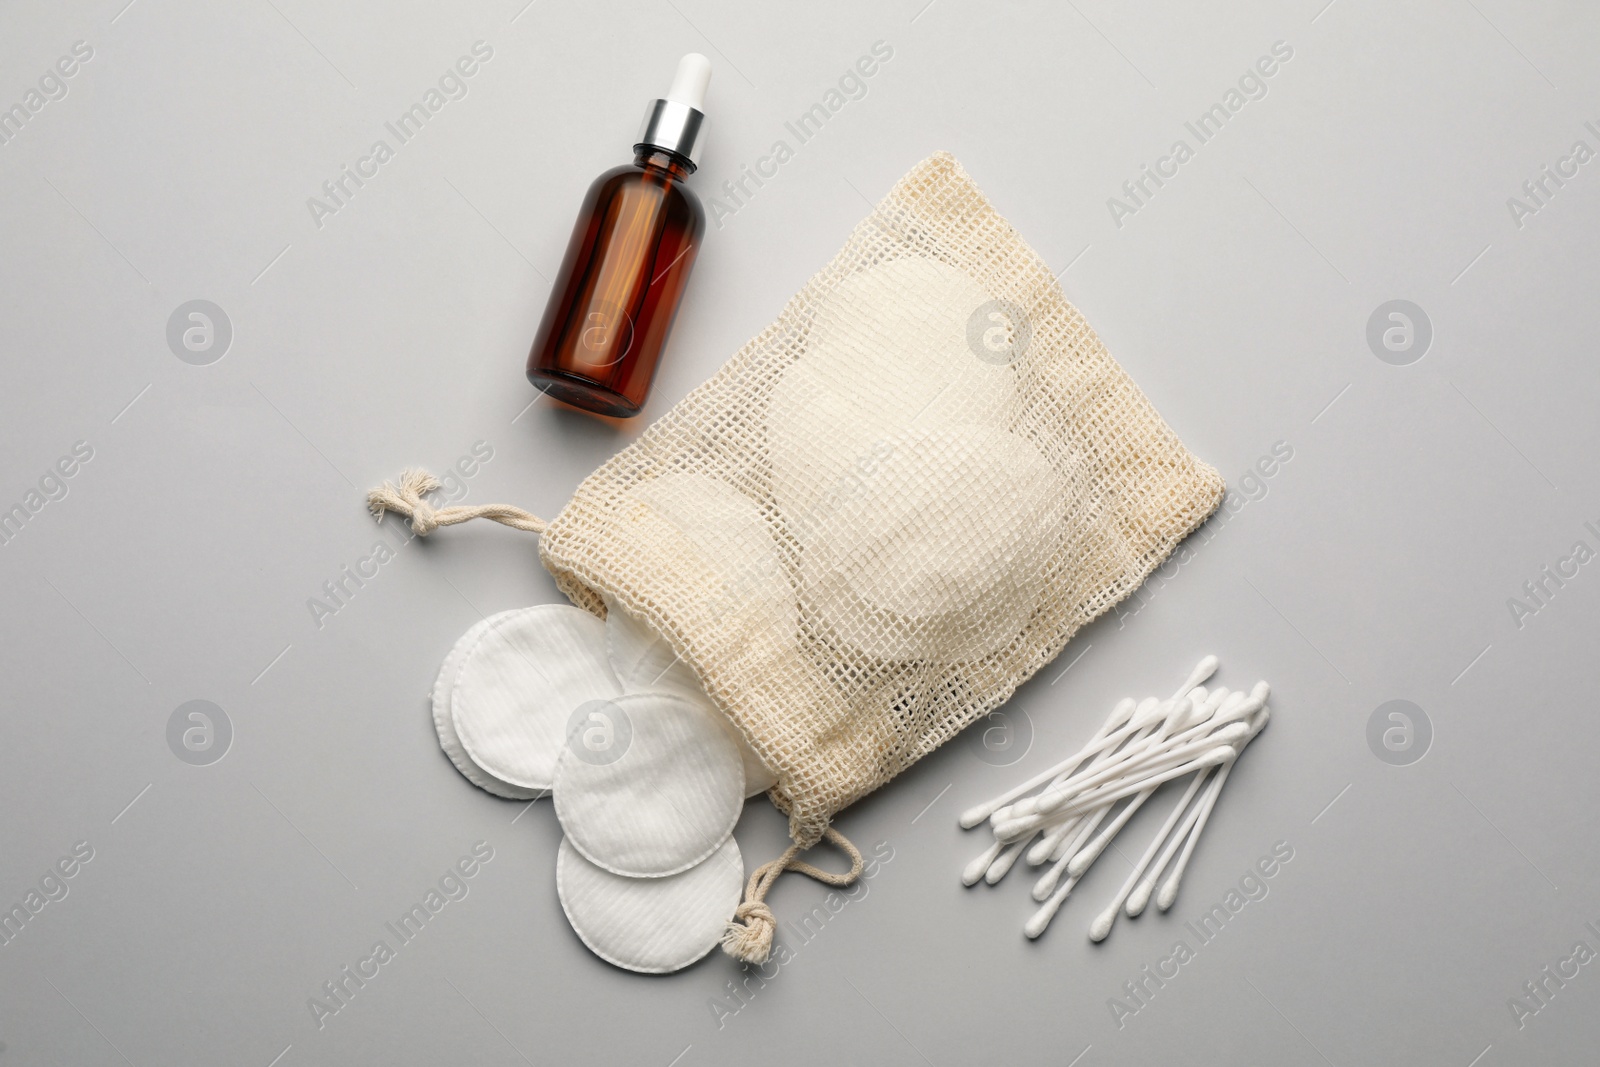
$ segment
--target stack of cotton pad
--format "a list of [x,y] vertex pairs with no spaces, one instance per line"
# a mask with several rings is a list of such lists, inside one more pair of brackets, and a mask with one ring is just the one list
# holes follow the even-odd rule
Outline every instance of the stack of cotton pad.
[[498,796],[529,800],[550,793],[565,836],[557,859],[557,886],[564,912],[584,944],[609,963],[648,974],[675,971],[701,958],[719,942],[743,891],[743,861],[731,834],[746,797],[772,787],[775,779],[668,646],[649,626],[609,601],[606,622],[570,605],[546,605],[499,613],[471,627],[446,657],[433,688],[433,716],[441,747],[468,781]]
[[878,660],[958,662],[990,654],[1013,640],[1037,607],[1040,571],[1059,550],[1072,518],[1066,511],[1074,495],[1038,446],[1010,430],[1017,396],[1016,371],[972,338],[974,324],[991,325],[984,309],[998,304],[970,275],[933,260],[907,257],[874,265],[841,279],[819,307],[804,354],[786,370],[773,391],[766,418],[774,500],[799,545],[800,604],[818,634],[835,646]]
[[[996,840],[966,867],[963,883],[999,882],[1023,854],[1030,865],[1053,864],[1034,886],[1032,897],[1043,904],[1023,927],[1030,939],[1041,935],[1080,879],[1142,805],[1166,782],[1189,776],[1188,786],[1108,907],[1093,921],[1089,933],[1094,942],[1104,939],[1122,910],[1132,918],[1140,914],[1153,896],[1163,912],[1171,907],[1187,864],[1233,766],[1243,749],[1268,724],[1268,683],[1259,681],[1248,693],[1203,687],[1218,665],[1216,657],[1207,656],[1169,700],[1121,701],[1089,743],[1068,759],[995,798],[964,811],[959,822],[968,829],[988,820]],[[1169,867],[1170,871],[1158,894],[1155,887]]]

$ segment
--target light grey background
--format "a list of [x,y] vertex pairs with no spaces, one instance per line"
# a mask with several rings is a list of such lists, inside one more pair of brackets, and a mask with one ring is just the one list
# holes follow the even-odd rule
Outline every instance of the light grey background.
[[[1600,951],[1600,865],[1593,827],[1600,563],[1585,566],[1519,626],[1507,602],[1600,525],[1594,345],[1599,161],[1585,165],[1519,226],[1506,201],[1581,140],[1598,149],[1600,13],[1588,4],[1495,0],[979,4],[963,0],[866,5],[474,0],[33,3],[0,8],[0,106],[11,107],[80,40],[94,55],[0,152],[0,509],[17,504],[80,441],[94,454],[0,551],[5,716],[0,721],[0,900],[8,909],[80,840],[94,856],[0,953],[0,1064],[786,1063],[1556,1064],[1594,1058],[1600,967],[1588,964],[1520,1022],[1508,1003],[1582,941]],[[738,972],[721,953],[672,978],[634,977],[592,958],[562,921],[552,882],[558,832],[548,806],[504,803],[466,785],[437,750],[424,696],[451,641],[484,613],[559,598],[526,536],[483,524],[406,546],[320,627],[307,601],[401,527],[371,523],[361,493],[409,463],[443,470],[482,440],[493,448],[466,495],[554,514],[577,483],[759,331],[905,169],[939,148],[952,150],[1029,242],[1184,441],[1235,484],[1280,441],[1294,456],[1142,600],[1089,628],[1008,707],[1026,756],[1000,767],[962,738],[839,819],[843,832],[893,858],[810,942],[736,1013],[711,1007]],[[1270,678],[1276,718],[1233,776],[1172,913],[1123,921],[1101,947],[1083,936],[1128,862],[1110,852],[1038,944],[1024,941],[1028,877],[965,891],[957,873],[984,842],[956,827],[958,810],[1053,762],[1090,733],[1119,695],[1168,691],[1200,654],[1215,651],[1229,686]],[[711,231],[645,417],[619,430],[536,402],[521,367],[584,187],[628,152],[641,110],[691,49],[713,58],[712,135],[696,185],[708,197],[783,138],[796,158]],[[306,1004],[480,839],[495,853],[470,886],[320,1029]],[[319,229],[305,204],[480,39],[494,54],[449,104]],[[1109,1003],[1279,841],[1294,851],[1269,888],[1119,1027]],[[1108,204],[1279,40],[1294,50],[1266,87],[1119,228]],[[1368,717],[1393,698],[1417,703],[1434,728],[1425,759],[1393,767],[1367,747]],[[1435,334],[1421,361],[1394,367],[1367,347],[1368,316],[1394,298],[1419,304]],[[234,729],[225,758],[196,767],[168,750],[167,719],[187,700],[214,701]],[[196,298],[222,307],[234,334],[222,359],[197,367],[168,349],[168,316]],[[804,146],[784,130],[879,40],[894,57]],[[737,833],[752,864],[783,846],[782,820],[756,802]],[[772,895],[791,920],[823,901],[823,887],[791,876]],[[1126,831],[1142,843],[1160,812]]]

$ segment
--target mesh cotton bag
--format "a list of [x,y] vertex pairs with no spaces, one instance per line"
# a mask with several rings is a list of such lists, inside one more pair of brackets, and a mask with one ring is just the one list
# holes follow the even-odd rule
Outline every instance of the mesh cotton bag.
[[825,877],[838,885],[860,870],[859,855],[829,825],[836,813],[883,785],[998,705],[1058,653],[1078,629],[1130,594],[1219,503],[1224,487],[1218,473],[1187,450],[1064,297],[1051,272],[985,198],[952,156],[940,153],[915,166],[764,331],[630,445],[593,473],[551,523],[504,506],[436,509],[420,498],[429,481],[415,472],[373,493],[373,507],[408,513],[417,532],[479,516],[541,533],[540,556],[560,588],[575,604],[603,616],[602,594],[661,633],[778,780],[770,798],[789,818],[792,848],[755,872],[724,946],[750,962],[767,957],[774,921],[762,898],[783,869],[825,875],[795,857],[826,835],[856,858],[852,874]]

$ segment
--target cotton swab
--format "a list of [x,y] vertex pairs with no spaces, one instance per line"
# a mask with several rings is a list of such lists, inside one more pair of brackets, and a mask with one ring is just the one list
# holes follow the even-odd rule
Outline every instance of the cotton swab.
[[1226,777],[1225,768],[1217,777],[1197,808],[1197,817],[1192,827],[1185,836],[1182,850],[1171,875],[1161,889],[1157,898],[1157,907],[1164,912],[1169,910],[1176,898],[1181,879],[1202,830]]
[[[1253,709],[1244,694],[1219,689],[1207,697],[1203,688],[1197,688],[1190,693],[1192,706],[1169,710],[1157,727],[1145,737],[1135,736],[1119,753],[1102,752],[1093,764],[1068,778],[1059,778],[1037,796],[996,811],[990,820],[997,823],[1051,810],[1052,801],[1108,780],[1140,773],[1176,754],[1181,742],[1200,741],[1205,734],[1246,715]],[[1169,736],[1169,729],[1176,724],[1183,728]]]
[[1053,863],[1050,869],[1038,879],[1032,891],[1033,900],[1043,901],[1053,892],[1067,868],[1069,861],[1081,845],[1092,833],[1109,809],[1103,807],[1093,817],[1083,824],[1070,842],[1059,847],[1056,853],[1052,854]]
[[[1080,764],[1101,749],[1114,746],[1122,741],[1134,730],[1149,726],[1148,717],[1160,704],[1154,698],[1137,704],[1130,698],[1125,698],[1114,707],[1112,713],[1093,738],[1075,755],[985,803],[973,806],[962,813],[959,822],[963,828],[973,828],[1003,807],[1032,790]],[[1208,680],[1218,668],[1218,660],[1214,654],[1202,658],[1171,699],[1176,702]]]
[[[1190,831],[1173,872],[1161,889],[1157,897],[1158,908],[1164,912],[1170,909],[1176,898],[1183,873],[1223,785],[1232,769],[1233,761],[1229,761],[1218,773],[1193,827]],[[1270,717],[1270,711],[1264,705],[1258,713],[1246,742],[1254,738],[1265,726]]]
[[1052,779],[1064,771],[1071,771],[1108,734],[1120,726],[1137,707],[1137,702],[1131,698],[1124,698],[1114,708],[1106,722],[1080,753],[1044,771],[1018,786],[982,804],[973,806],[962,813],[958,823],[965,829],[971,829],[990,817],[995,811]]
[[1059,811],[1077,796],[1141,773],[1155,773],[1167,767],[1187,761],[1199,754],[1220,746],[1228,746],[1248,736],[1249,724],[1236,722],[1208,736],[1197,738],[1168,752],[1152,754],[1122,768],[1122,774],[1112,773],[1119,768],[1114,766],[1090,776],[1073,787],[1064,786],[1062,791],[1038,806],[1037,815],[1044,816]]
[[973,859],[964,870],[961,879],[963,884],[970,887],[978,882],[984,875],[990,866],[1005,847],[1006,843],[996,840],[981,854]]
[[[1161,855],[1129,898],[1126,908],[1129,917],[1137,917],[1146,907],[1156,884],[1175,851],[1191,838],[1192,827],[1203,812],[1209,814],[1233,765],[1231,761],[1223,766],[1200,799],[1191,809],[1169,840]],[[1251,722],[1251,732],[1244,745],[1254,738],[1265,725],[1270,713],[1263,705],[1268,689],[1263,681],[1252,692],[1252,700],[1256,701],[1259,709],[1257,717]],[[1178,882],[1193,846],[1186,846],[1185,856],[1174,873],[1170,894],[1163,892],[1166,905],[1157,904],[1163,912],[1167,910],[1175,899]]]
[[1024,927],[1024,934],[1031,939],[1036,939],[1042,934],[1063,904],[1079,879],[1069,877],[1044,903],[1026,923]]
[[1110,842],[1155,791],[1154,787],[1135,794],[1106,828],[1091,842],[1074,855],[1068,865],[1068,873],[1075,876],[1081,876],[1093,863],[1108,846]]
[[1042,934],[1061,907],[1077,883],[1078,879],[1069,877],[1043,904],[1025,924],[1024,933],[1029,939],[1036,939]]
[[970,886],[981,878],[993,886],[1024,858],[1030,866],[1049,865],[1034,882],[1030,894],[1040,905],[1023,927],[1027,938],[1038,938],[1043,933],[1087,871],[1164,783],[1188,776],[1187,786],[1107,908],[1090,924],[1089,937],[1103,941],[1122,912],[1134,917],[1146,909],[1153,896],[1164,911],[1173,902],[1182,876],[1235,761],[1271,716],[1265,704],[1270,688],[1262,681],[1247,693],[1219,687],[1209,691],[1204,686],[1218,668],[1216,656],[1206,656],[1170,699],[1119,700],[1094,736],[1068,758],[999,795],[960,814],[961,825],[969,829],[987,820],[994,841],[963,870],[963,882]]
[[992,863],[985,874],[984,879],[989,885],[995,885],[1007,874],[1022,852],[1029,839],[1020,839],[1006,847]]
[[1082,817],[1075,815],[1063,820],[1047,832],[1031,847],[1026,856],[1027,863],[1031,866],[1038,866],[1048,861],[1055,850],[1067,836],[1077,830]]
[[[1050,831],[1028,852],[1027,859],[1030,865],[1037,866],[1049,860],[1059,861],[1062,857],[1057,854],[1062,841],[1075,830],[1079,816],[1072,816],[1060,823]],[[1113,754],[1107,750],[1102,750],[1094,759],[1091,767],[1110,758]],[[1192,700],[1196,694],[1201,694],[1200,699],[1204,699],[1204,687],[1195,687],[1190,694]],[[1105,808],[1095,818],[1096,824],[1104,817]],[[1074,844],[1074,852],[1081,843]],[[1043,899],[1042,895],[1036,899]]]
[[[1149,778],[1131,784],[1111,783],[1073,801],[1071,810],[1079,812],[1090,811],[1141,791],[1150,786],[1157,785],[1200,769],[1217,765],[1235,758],[1238,750],[1227,745],[1221,745],[1188,762],[1179,764]],[[1034,831],[1048,816],[1034,816],[1011,822],[995,828],[995,837],[1001,842],[1008,843]]]
[[1092,941],[1099,942],[1108,935],[1118,913],[1142,877],[1145,870],[1177,823],[1201,784],[1204,774],[1196,776],[1157,834],[1131,872],[1111,904],[1090,926],[1089,936]]
[[[1130,734],[1136,738],[1153,727],[1156,713],[1162,704],[1153,697],[1138,704],[1128,722],[1122,727],[1087,745],[1070,761],[1071,767],[1046,779],[1052,783],[1045,789],[1046,794],[1061,782],[1070,781],[1097,765],[1106,762],[1105,757],[1110,757],[1118,745],[1129,740]],[[1039,797],[1026,797],[996,809],[987,817],[995,823],[1035,813]],[[1088,766],[1081,766],[1085,760],[1089,760]]]
[[[1031,865],[1041,864],[1047,859],[1060,859],[1059,855],[1052,856],[1060,842],[1073,828],[1074,819],[1060,824],[1031,849],[1027,858]],[[1204,686],[1193,688],[1188,695],[1196,710],[1208,700]],[[1113,757],[1113,753],[1104,749],[1095,759],[1095,765]],[[1166,729],[1174,718],[1170,715],[1157,729],[1158,734]],[[1126,822],[1126,816],[1131,815],[1131,811],[1125,811],[1118,826]],[[1219,703],[1226,690],[1219,690],[1215,698]],[[1097,823],[1104,815],[1106,809],[1102,809],[1096,819]],[[1107,841],[1110,835],[1116,833],[1115,828],[1104,835]],[[1136,798],[1135,807],[1144,801]],[[1063,779],[1059,777],[1053,785],[1061,783]],[[1141,796],[1149,796],[1147,792]],[[1104,847],[1102,842],[1100,849]]]
[[1214,779],[1212,783],[1200,796],[1200,800],[1190,805],[1183,819],[1167,840],[1166,844],[1158,858],[1148,869],[1143,879],[1128,899],[1125,910],[1129,917],[1137,917],[1145,909],[1163,870],[1167,868],[1173,855],[1186,839],[1202,807],[1218,788]]
[[[1072,858],[1068,873],[1080,877],[1108,846],[1112,839],[1158,788],[1153,786],[1135,795],[1106,829],[1091,843]],[[1229,698],[1227,690],[1219,688],[1199,710],[1208,718]]]

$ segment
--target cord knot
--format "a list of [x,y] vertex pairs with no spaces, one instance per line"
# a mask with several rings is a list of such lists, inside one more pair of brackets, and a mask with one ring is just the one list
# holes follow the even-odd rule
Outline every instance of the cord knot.
[[776,925],[776,919],[770,908],[761,900],[742,902],[736,910],[734,920],[728,923],[722,941],[722,947],[728,955],[744,963],[762,964],[769,958]]
[[743,963],[762,964],[769,958],[776,926],[775,916],[764,900],[777,878],[786,871],[793,870],[829,885],[843,887],[854,883],[862,874],[864,866],[859,850],[836,829],[829,827],[824,832],[824,838],[840,848],[851,860],[851,869],[843,873],[827,872],[798,859],[802,847],[792,843],[781,856],[757,868],[751,875],[746,887],[744,901],[736,907],[734,919],[728,922],[721,944],[724,952]]
[[416,534],[425,536],[438,528],[437,511],[423,496],[438,489],[441,483],[429,472],[409,467],[401,473],[398,485],[387,481],[368,493],[368,505],[375,518],[381,519],[388,510],[409,517],[411,527]]
[[424,496],[440,488],[442,484],[426,470],[409,468],[402,472],[398,485],[387,481],[367,494],[368,506],[375,518],[381,520],[387,511],[407,517],[415,534],[425,536],[442,526],[452,525],[476,518],[487,518],[513,528],[537,534],[542,533],[548,525],[543,519],[514,506],[497,504],[435,508]]

